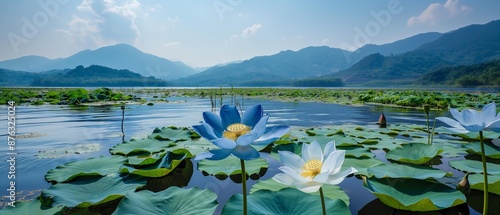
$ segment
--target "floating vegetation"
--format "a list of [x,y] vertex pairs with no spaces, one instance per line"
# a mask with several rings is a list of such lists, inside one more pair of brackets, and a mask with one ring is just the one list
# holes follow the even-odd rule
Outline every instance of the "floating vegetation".
[[47,135],[48,134],[44,134],[36,132],[32,132],[28,134],[19,134],[15,136],[18,140],[19,139],[36,138],[43,137]]
[[40,159],[57,158],[65,157],[70,156],[94,152],[100,150],[102,147],[102,145],[98,143],[91,143],[89,144],[78,144],[73,146],[62,148],[55,149],[53,150],[39,151],[35,156]]
[[[193,161],[193,157],[211,150],[221,148],[202,138],[190,128],[178,127],[164,127],[156,128],[141,139],[131,139],[117,144],[109,149],[111,155],[66,163],[47,172],[44,179],[53,184],[35,199],[26,203],[16,203],[16,207],[1,210],[0,214],[20,214],[24,213],[43,214],[213,214],[218,206],[223,214],[238,214],[242,212],[243,194],[234,194],[226,203],[216,199],[219,193],[195,187],[187,188],[196,170],[207,177],[213,176],[220,180],[231,180],[237,183],[243,181],[242,175],[257,181],[251,188],[247,201],[249,214],[312,214],[323,210],[319,196],[324,197],[325,212],[336,214],[352,214],[348,207],[352,201],[347,193],[338,186],[325,184],[319,192],[304,193],[290,185],[281,184],[271,179],[263,180],[268,174],[273,159],[279,160],[279,152],[287,151],[302,157],[302,148],[316,141],[323,150],[330,141],[335,141],[338,150],[345,150],[345,159],[338,171],[347,171],[350,167],[357,170],[349,180],[363,179],[364,184],[358,183],[379,199],[379,203],[397,210],[424,212],[429,211],[442,211],[467,205],[482,210],[475,201],[483,201],[478,196],[484,185],[481,162],[473,159],[480,151],[477,133],[455,134],[443,128],[433,129],[434,139],[431,146],[428,142],[428,126],[407,124],[390,124],[385,128],[351,125],[293,128],[284,136],[267,145],[255,149],[261,153],[269,153],[270,157],[247,160],[245,170],[240,170],[241,160],[233,155],[223,160],[209,160]],[[487,157],[490,199],[490,213],[498,209],[500,180],[499,149],[494,143],[500,134],[484,130],[485,153]],[[93,143],[37,153],[37,158],[54,158],[99,150],[102,145]],[[443,170],[440,164],[444,164],[469,174],[470,194],[465,194],[454,188],[463,175],[454,175]]]

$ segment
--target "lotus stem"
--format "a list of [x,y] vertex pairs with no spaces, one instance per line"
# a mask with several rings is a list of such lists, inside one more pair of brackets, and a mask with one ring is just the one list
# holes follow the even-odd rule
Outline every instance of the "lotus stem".
[[487,215],[488,213],[488,177],[487,172],[486,159],[484,146],[483,137],[483,131],[480,131],[479,133],[480,137],[480,141],[482,160],[483,171],[484,183],[484,198],[483,211],[483,215]]
[[126,142],[124,140],[125,136],[124,131],[124,116],[125,106],[123,105],[121,106],[122,114],[121,128],[122,134],[122,142]]
[[323,190],[321,186],[319,189],[321,201],[322,207],[322,211],[323,213],[321,214],[326,215],[326,208],[325,204]]
[[246,192],[247,192],[246,180],[246,176],[245,163],[243,159],[240,159],[241,167],[242,174],[241,172],[242,180],[242,186],[243,204],[243,215],[247,215],[247,196]]
[[428,145],[432,144],[430,142],[430,134],[431,136],[429,125],[429,116],[430,115],[426,114],[426,121],[428,136]]
[[436,119],[438,116],[438,111],[436,111],[436,115],[435,116],[433,125],[431,133],[430,144],[431,146],[433,142],[434,130],[435,132],[436,123],[437,119]]

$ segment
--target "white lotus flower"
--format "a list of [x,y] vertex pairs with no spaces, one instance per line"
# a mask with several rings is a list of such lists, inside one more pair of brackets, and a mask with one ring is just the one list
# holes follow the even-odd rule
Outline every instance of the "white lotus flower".
[[478,132],[483,130],[488,131],[500,132],[500,112],[498,115],[496,112],[496,106],[494,102],[483,107],[481,111],[470,109],[465,109],[460,112],[456,109],[452,108],[451,107],[450,112],[455,119],[456,120],[446,117],[437,117],[436,119],[448,124],[452,128],[446,128],[449,130],[458,133]]
[[351,167],[341,172],[341,167],[344,161],[345,155],[345,150],[336,150],[334,141],[328,142],[323,152],[318,142],[314,141],[310,144],[303,144],[302,149],[302,157],[287,151],[278,151],[281,162],[285,165],[278,168],[284,173],[277,173],[273,178],[276,181],[284,184],[293,186],[302,191],[308,193],[315,192],[319,190],[323,184],[329,184],[336,185],[340,183],[350,174],[357,172],[357,169]]

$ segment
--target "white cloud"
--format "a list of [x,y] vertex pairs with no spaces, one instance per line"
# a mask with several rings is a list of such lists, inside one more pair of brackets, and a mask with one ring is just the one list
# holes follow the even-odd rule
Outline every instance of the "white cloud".
[[463,14],[467,13],[472,9],[467,6],[462,4],[461,0],[447,0],[444,4],[438,3],[433,3],[428,6],[419,16],[414,16],[409,18],[407,22],[407,26],[411,27],[420,24],[433,26],[438,22],[444,19],[448,19]]
[[246,37],[251,36],[257,32],[262,26],[261,24],[255,24],[243,30],[241,36]]
[[253,35],[262,28],[262,25],[260,24],[255,24],[251,26],[246,28],[239,34],[235,34],[231,35],[229,40],[232,40],[245,37],[249,37]]
[[170,47],[180,45],[180,43],[176,41],[177,42],[169,42],[164,44],[164,47]]
[[71,40],[86,43],[93,41],[94,45],[100,46],[118,43],[135,43],[141,35],[136,24],[136,20],[138,16],[137,11],[139,11],[141,4],[136,0],[120,1],[119,3],[113,0],[83,0],[81,4],[77,6],[78,14],[73,16],[72,20],[68,22],[68,29],[59,29],[58,31],[63,33],[70,37]]

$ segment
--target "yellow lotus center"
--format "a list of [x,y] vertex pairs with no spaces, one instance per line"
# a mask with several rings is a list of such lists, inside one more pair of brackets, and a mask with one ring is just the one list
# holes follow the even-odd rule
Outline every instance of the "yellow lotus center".
[[319,174],[321,171],[322,166],[322,162],[319,160],[310,160],[306,162],[303,167],[302,166],[303,171],[301,174],[303,177],[308,178],[312,178]]
[[230,139],[235,141],[237,138],[251,131],[251,127],[241,123],[235,123],[230,125],[226,128],[226,129],[223,134],[223,137]]

